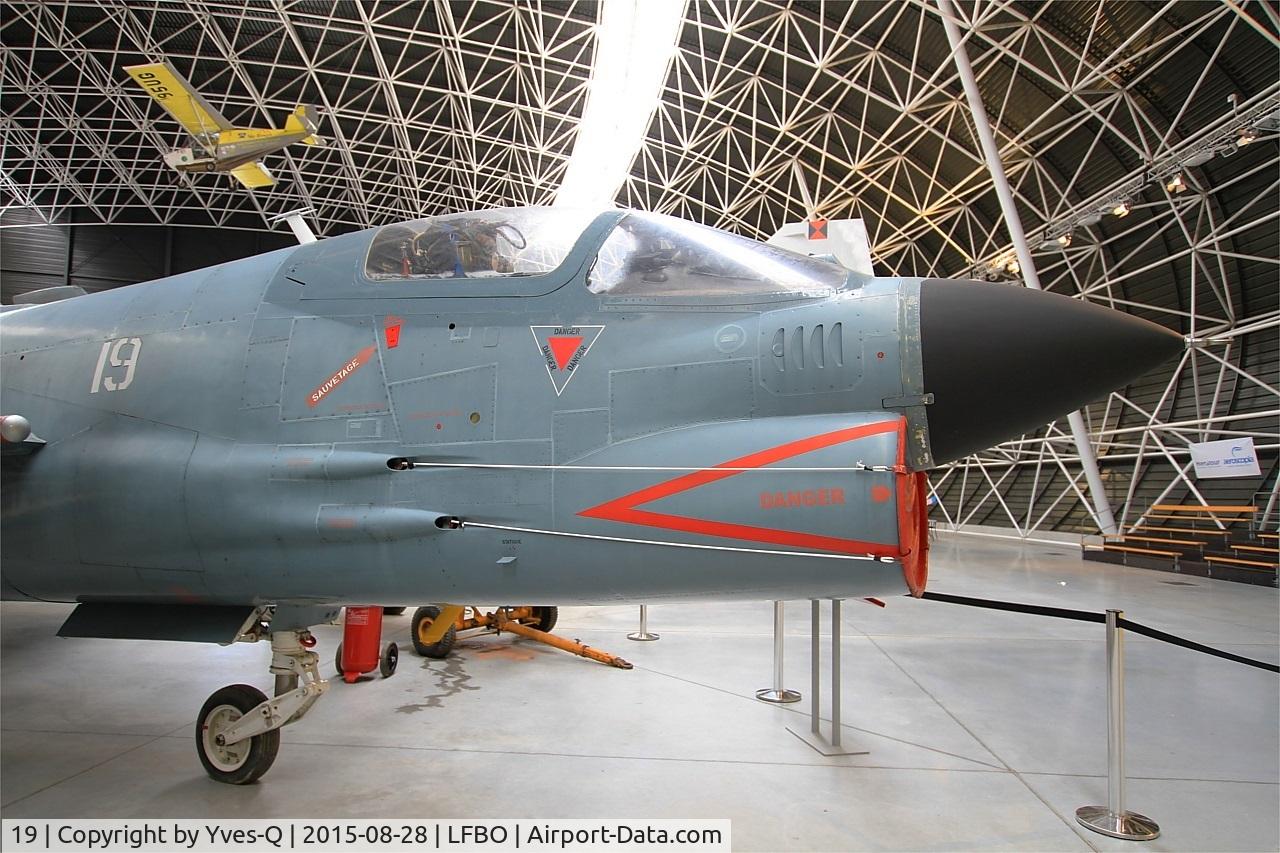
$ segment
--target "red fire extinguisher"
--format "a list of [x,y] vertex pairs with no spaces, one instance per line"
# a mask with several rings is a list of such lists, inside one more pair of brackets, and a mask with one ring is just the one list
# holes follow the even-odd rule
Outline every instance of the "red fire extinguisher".
[[345,613],[343,640],[338,646],[336,654],[336,669],[346,683],[355,683],[361,674],[378,669],[384,678],[390,677],[395,671],[398,661],[398,647],[393,641],[380,648],[383,609],[379,606],[348,606]]

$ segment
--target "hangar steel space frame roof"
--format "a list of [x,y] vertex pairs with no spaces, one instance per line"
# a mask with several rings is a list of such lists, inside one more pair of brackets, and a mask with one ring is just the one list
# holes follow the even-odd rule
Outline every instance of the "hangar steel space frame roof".
[[[599,7],[591,2],[455,0],[259,0],[109,0],[6,3],[0,23],[0,218],[17,207],[45,221],[164,224],[261,229],[272,215],[304,207],[321,235],[446,211],[551,202],[571,154],[595,64]],[[1256,0],[1020,2],[957,2],[967,49],[1045,288],[1119,308],[1177,329],[1192,342],[1181,362],[1090,407],[1086,415],[1118,516],[1131,525],[1150,502],[1209,499],[1189,472],[1188,441],[1251,435],[1269,460],[1258,500],[1275,504],[1280,308],[1277,304],[1280,93],[1277,10]],[[677,47],[657,102],[633,105],[652,117],[616,203],[677,215],[763,239],[784,222],[811,216],[865,218],[879,273],[1019,280],[1010,243],[935,3],[691,0],[684,9]],[[933,480],[947,522],[1008,524],[1025,537],[1050,528],[1087,529],[1092,511],[1066,425],[1052,425],[935,473]],[[180,175],[162,164],[160,152],[185,143],[181,130],[120,70],[127,64],[168,59],[233,123],[275,127],[298,102],[316,103],[330,148],[293,149],[267,160],[279,184],[249,193],[222,175]]]

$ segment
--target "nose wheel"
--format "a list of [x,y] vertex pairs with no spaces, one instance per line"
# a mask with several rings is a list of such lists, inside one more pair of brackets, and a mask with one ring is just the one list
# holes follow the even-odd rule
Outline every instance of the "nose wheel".
[[215,780],[229,784],[249,784],[261,777],[272,765],[278,753],[280,738],[279,728],[232,743],[226,741],[226,732],[237,722],[267,700],[267,695],[250,685],[236,684],[221,688],[210,696],[200,711],[196,734],[196,745],[199,758],[207,773]]
[[208,775],[218,782],[241,785],[253,783],[267,772],[278,755],[281,727],[303,716],[328,687],[328,683],[318,676],[318,654],[310,650],[315,641],[308,631],[284,631],[271,634],[272,656],[271,673],[277,677],[278,695],[271,699],[251,685],[237,684],[221,688],[210,696],[199,713],[195,735],[197,753]]

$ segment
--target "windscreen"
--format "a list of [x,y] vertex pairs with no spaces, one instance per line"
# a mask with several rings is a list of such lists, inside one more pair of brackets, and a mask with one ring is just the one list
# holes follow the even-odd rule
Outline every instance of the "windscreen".
[[820,297],[829,295],[844,285],[849,272],[840,266],[721,231],[663,215],[633,212],[621,219],[602,246],[587,281],[590,292],[612,296],[687,297],[731,299],[749,297]]
[[593,216],[593,212],[536,207],[489,210],[440,216],[385,226],[374,237],[367,257],[365,274],[368,279],[379,282],[412,280],[467,279],[541,275],[559,267]]

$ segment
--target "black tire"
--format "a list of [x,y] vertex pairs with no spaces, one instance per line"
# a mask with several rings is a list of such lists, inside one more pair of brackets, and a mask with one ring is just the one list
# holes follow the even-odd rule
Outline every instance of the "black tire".
[[336,672],[339,677],[343,677],[342,656],[343,644],[340,642],[337,646],[335,654],[335,666]]
[[379,670],[383,678],[389,678],[395,673],[398,663],[398,647],[396,643],[391,642],[386,645],[380,658],[380,663]]
[[537,620],[531,627],[544,632],[548,632],[552,631],[558,621],[558,607],[552,606],[541,606],[532,608],[533,613]]
[[423,642],[422,637],[430,627],[434,620],[440,616],[440,608],[433,606],[422,606],[415,611],[412,621],[411,634],[415,651],[420,656],[437,659],[442,659],[448,656],[456,641],[456,626],[450,625],[447,631],[439,641],[429,644]]
[[383,610],[384,615],[393,616],[398,616],[403,614],[407,608],[403,606],[395,606],[393,607],[384,607]]
[[249,685],[237,684],[225,687],[213,693],[204,704],[198,717],[195,735],[197,751],[201,762],[209,776],[219,782],[241,785],[253,783],[268,771],[276,758],[280,742],[280,731],[275,729],[228,746],[219,746],[215,739],[219,731],[268,699],[263,692]]

